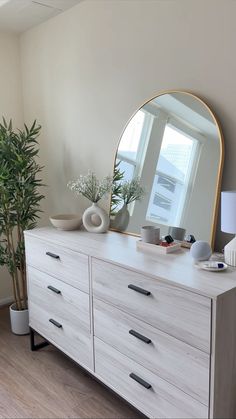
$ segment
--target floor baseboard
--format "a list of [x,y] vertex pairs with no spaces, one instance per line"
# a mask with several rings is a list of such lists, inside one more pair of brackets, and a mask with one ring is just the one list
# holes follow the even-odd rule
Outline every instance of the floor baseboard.
[[0,299],[0,307],[2,307],[12,303],[14,301],[13,297],[8,297]]

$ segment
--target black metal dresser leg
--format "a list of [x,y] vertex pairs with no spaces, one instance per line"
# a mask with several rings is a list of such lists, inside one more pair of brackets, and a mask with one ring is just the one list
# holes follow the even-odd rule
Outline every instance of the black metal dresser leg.
[[31,327],[30,330],[30,341],[31,351],[36,351],[40,349],[49,345],[49,341],[48,343],[46,340],[40,343],[36,344],[35,341],[35,333],[36,333]]

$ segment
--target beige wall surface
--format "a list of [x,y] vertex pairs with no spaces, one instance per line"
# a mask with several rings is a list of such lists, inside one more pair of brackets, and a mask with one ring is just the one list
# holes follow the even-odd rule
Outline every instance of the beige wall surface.
[[[11,117],[15,128],[16,127],[21,128],[23,120],[22,93],[21,88],[20,62],[19,47],[19,40],[16,36],[0,32],[0,119],[4,116],[8,121]],[[0,268],[0,304],[8,301],[8,297],[12,295],[11,280],[6,269]]]
[[[235,19],[236,15],[236,1],[231,0],[86,0],[70,10],[28,31],[21,36],[21,53],[25,120],[29,123],[36,117],[43,127],[41,138],[41,160],[45,166],[44,175],[47,185],[47,199],[44,203],[45,216],[43,222],[47,224],[47,214],[52,213],[83,210],[88,204],[84,198],[75,198],[66,187],[68,180],[75,178],[89,168],[101,176],[112,172],[113,161],[119,137],[127,120],[141,104],[156,93],[168,89],[180,89],[190,91],[200,96],[210,105],[222,124],[226,146],[226,157],[223,182],[223,189],[236,189],[235,167],[236,147],[236,108],[235,101],[236,85],[235,81],[236,69],[235,47],[236,31]],[[220,249],[225,239],[218,226],[217,247]],[[212,164],[209,159],[209,171]]]

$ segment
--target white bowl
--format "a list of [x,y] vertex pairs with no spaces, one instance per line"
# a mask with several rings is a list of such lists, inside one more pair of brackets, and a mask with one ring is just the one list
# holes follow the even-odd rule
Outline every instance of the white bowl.
[[79,214],[61,214],[57,215],[54,215],[49,218],[53,226],[61,230],[75,230],[80,228],[82,224],[82,216]]

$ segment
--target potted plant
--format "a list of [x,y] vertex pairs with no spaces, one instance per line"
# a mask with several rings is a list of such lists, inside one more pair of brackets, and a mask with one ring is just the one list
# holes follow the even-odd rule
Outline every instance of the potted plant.
[[97,233],[103,233],[107,231],[109,226],[109,217],[106,211],[98,206],[98,202],[100,201],[102,197],[112,191],[113,185],[113,181],[112,177],[106,176],[103,180],[99,180],[94,173],[89,171],[87,175],[80,175],[78,179],[74,181],[70,181],[67,186],[78,195],[82,195],[88,199],[92,202],[92,206],[86,209],[82,217],[84,226],[87,231]]
[[116,213],[115,217],[112,221],[111,227],[121,231],[125,231],[127,227],[129,222],[130,216],[128,209],[129,204],[135,201],[141,200],[145,192],[144,188],[142,187],[140,182],[140,178],[136,177],[130,181],[126,181],[120,184],[119,191],[119,200],[123,201],[123,205],[121,209]]
[[0,126],[0,265],[6,266],[12,279],[14,302],[10,307],[11,326],[14,333],[19,334],[25,334],[29,331],[28,318],[27,289],[24,238],[23,234],[24,230],[34,228],[40,211],[39,205],[41,200],[44,196],[39,193],[38,189],[42,184],[42,180],[37,177],[42,168],[35,160],[38,154],[37,140],[41,127],[34,121],[33,125],[29,128],[25,125],[23,130],[13,131],[12,122],[8,123],[3,117],[3,122]]

